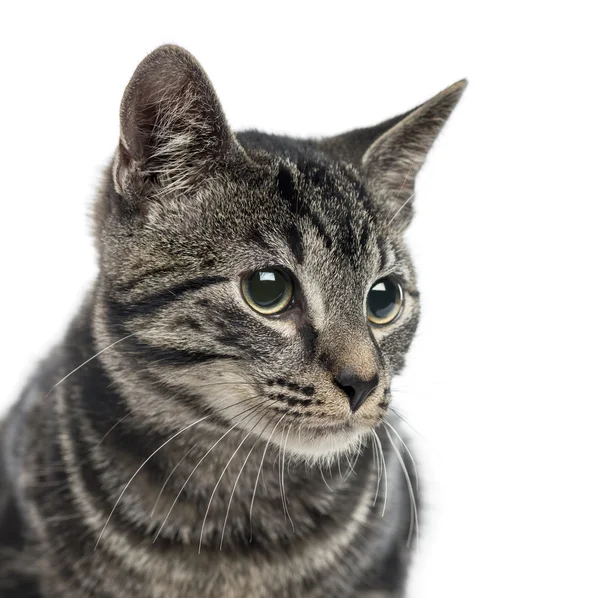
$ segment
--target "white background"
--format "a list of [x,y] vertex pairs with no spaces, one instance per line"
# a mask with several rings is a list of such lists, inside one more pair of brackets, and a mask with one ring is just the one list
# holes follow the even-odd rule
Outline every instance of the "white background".
[[418,104],[459,78],[468,77],[471,84],[431,154],[418,182],[417,215],[410,232],[424,304],[423,319],[406,374],[396,381],[398,400],[423,438],[418,439],[428,478],[426,526],[411,584],[411,597],[599,597],[600,539],[598,342],[600,297],[598,279],[600,200],[598,181],[599,140],[598,19],[591,11],[592,2],[412,2],[345,4],[322,2],[218,4],[164,2],[59,4],[5,3],[1,15],[0,172],[2,291],[0,295],[1,367],[0,411],[10,404],[36,361],[60,335],[96,272],[87,216],[101,170],[117,143],[119,98],[138,61],[160,43],[175,42],[195,53],[213,80],[232,125],[300,135],[324,135],[375,123]]

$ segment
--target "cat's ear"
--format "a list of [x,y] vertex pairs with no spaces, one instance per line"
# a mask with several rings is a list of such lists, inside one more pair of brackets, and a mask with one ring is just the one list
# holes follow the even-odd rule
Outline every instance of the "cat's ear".
[[462,80],[447,88],[423,104],[404,114],[373,127],[357,130],[321,141],[320,145],[338,158],[351,162],[361,170],[370,190],[383,201],[387,209],[395,215],[400,209],[402,214],[397,217],[396,223],[401,226],[406,226],[410,220],[412,209],[411,204],[416,176],[422,166],[429,151],[462,94],[467,84],[466,80]]
[[243,151],[229,127],[216,94],[208,78],[200,65],[191,54],[177,46],[165,45],[152,52],[138,66],[124,93],[120,113],[120,139],[113,169],[115,187],[118,193],[129,198],[138,199],[153,193],[169,190],[184,192],[203,178],[210,176],[241,155]]

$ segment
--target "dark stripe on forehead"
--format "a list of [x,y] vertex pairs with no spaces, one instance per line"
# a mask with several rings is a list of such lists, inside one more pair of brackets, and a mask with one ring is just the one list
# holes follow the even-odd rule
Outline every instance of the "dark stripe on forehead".
[[266,251],[272,251],[272,248],[267,241],[261,231],[258,228],[254,227],[246,234],[244,241]]
[[319,215],[313,212],[308,212],[309,217],[312,225],[317,231],[319,236],[323,241],[327,249],[331,249],[333,244],[333,240],[330,234],[326,230],[324,224],[321,219]]
[[346,237],[342,239],[341,246],[342,252],[351,258],[358,258],[360,253],[360,241],[358,233],[355,226],[356,222],[352,215],[348,213],[345,219],[345,229],[343,229]]
[[[354,170],[324,163],[313,157],[299,156],[294,164],[298,170],[298,175],[284,164],[280,164],[277,176],[277,183],[279,194],[292,214],[299,216],[303,221],[311,225],[328,250],[335,247],[345,255],[355,258],[362,254],[367,247],[369,232],[369,224],[373,219],[374,209],[369,194]],[[305,247],[300,246],[301,239],[299,232],[290,227],[287,232],[287,240],[300,264],[304,256]],[[313,195],[320,199],[315,201]]]
[[313,185],[320,188],[325,191],[326,196],[338,198],[339,194],[339,190],[334,178],[331,173],[330,166],[314,161],[301,158],[297,164],[299,170]]
[[293,176],[289,169],[284,165],[280,163],[277,179],[277,184],[279,193],[282,199],[288,204],[288,208],[294,213],[298,213],[298,193],[294,181]]
[[368,238],[368,233],[369,231],[368,222],[364,220],[361,233],[359,241],[359,246],[362,251],[366,249]]
[[[298,193],[292,173],[284,164],[280,164],[277,179],[278,193],[290,211],[295,214],[299,213],[300,209]],[[284,233],[289,246],[298,264],[301,265],[304,260],[304,244],[299,230],[296,224],[292,222],[288,222]]]
[[295,258],[298,265],[302,265],[304,260],[304,244],[298,227],[293,223],[288,223],[286,230],[286,238],[289,246]]

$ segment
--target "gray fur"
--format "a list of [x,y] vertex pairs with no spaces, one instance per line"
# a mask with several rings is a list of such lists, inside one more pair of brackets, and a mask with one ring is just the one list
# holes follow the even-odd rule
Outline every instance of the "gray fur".
[[[405,434],[389,407],[391,378],[401,371],[418,322],[419,302],[414,270],[401,234],[411,218],[415,175],[465,86],[461,81],[416,109],[379,126],[321,140],[297,140],[250,131],[235,135],[230,129],[211,84],[196,60],[179,47],[163,46],[147,57],[137,69],[122,99],[120,142],[95,208],[95,231],[101,274],[64,339],[41,366],[5,422],[2,437],[0,516],[0,586],[5,596],[163,597],[167,596],[346,597],[402,596],[415,532],[416,474],[404,448],[382,420],[386,417]],[[265,266],[284,266],[298,281],[294,308],[269,319],[251,310],[240,293],[240,275]],[[406,301],[400,318],[387,327],[370,327],[365,317],[365,296],[374,281],[391,273],[401,280]],[[365,379],[378,375],[379,384],[355,414],[333,378],[345,367]]]

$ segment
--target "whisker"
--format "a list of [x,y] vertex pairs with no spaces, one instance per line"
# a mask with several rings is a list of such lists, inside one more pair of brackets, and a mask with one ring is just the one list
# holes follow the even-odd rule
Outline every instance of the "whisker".
[[[374,440],[373,445],[374,448],[373,453],[373,458],[377,465],[377,485],[375,495],[372,506],[375,506],[379,495],[379,491],[382,472],[381,467],[380,459],[378,450],[378,446]],[[371,430],[370,434],[372,437],[376,436],[374,430]]]
[[[132,415],[140,408],[138,407],[128,406],[130,410],[127,414],[118,420],[102,437],[95,446],[96,449],[102,444],[113,430],[126,419]],[[183,391],[179,391],[164,401],[163,406],[175,400],[179,396],[181,395]]]
[[212,502],[216,493],[218,487],[228,468],[235,456],[237,454],[248,437],[252,434],[253,428],[247,433],[241,441],[236,449],[230,457],[216,482],[212,492],[206,509],[205,514],[201,528],[198,551],[200,555],[204,530]]
[[393,407],[394,406],[389,405],[388,408],[391,412],[395,414],[399,419],[422,439],[426,441],[425,437],[409,422],[408,421],[398,410]]
[[279,446],[277,465],[278,467],[278,473],[277,471],[278,476],[280,493],[281,500],[283,508],[284,520],[286,520],[286,515],[285,504],[283,496],[282,484],[281,463],[281,458],[283,447],[283,434],[285,429],[282,433],[282,441]]
[[98,442],[94,448],[98,448],[102,443],[114,429],[126,419],[131,416],[133,411],[129,411],[126,415],[120,418],[102,437]]
[[407,540],[407,546],[409,546],[413,536],[413,530],[416,537],[418,537],[418,514],[415,495],[409,475],[405,464],[398,449],[394,443],[392,438],[388,430],[384,428],[392,447],[400,463],[405,477],[411,502],[411,518]]
[[[381,459],[377,443],[375,443],[375,449],[376,447],[375,454],[377,459],[378,475],[378,482],[380,481],[383,473],[381,463]],[[371,432],[372,436],[376,436],[376,433],[373,429]]]
[[408,445],[405,442],[401,437],[396,429],[391,425],[387,419],[384,419],[383,422],[397,437],[404,448],[409,457],[410,458],[415,476],[415,484],[417,491],[419,488],[419,482],[418,471],[417,466],[412,454],[409,449]]
[[[108,430],[97,444],[96,448],[102,444],[113,430],[121,423],[139,409],[130,405],[130,411],[120,419]],[[256,387],[256,384],[252,383],[239,382],[219,382],[203,384],[197,387],[197,390],[201,390],[207,387],[226,385],[229,386],[249,386]],[[173,395],[163,403],[163,405],[169,403],[182,394],[185,390],[181,390]]]
[[[233,499],[238,482],[241,476],[247,462],[250,456],[254,449],[257,445],[262,439],[262,433],[266,430],[268,426],[276,417],[272,417],[267,423],[259,435],[259,436],[251,448],[246,457],[242,465],[234,483],[229,502],[227,508],[223,526],[219,550],[221,551],[223,545],[227,521]],[[260,422],[266,414],[266,412],[261,418]]]
[[85,361],[71,371],[55,384],[48,392],[45,396],[46,398],[61,384],[65,381],[72,375],[96,358],[102,354],[116,345],[132,337],[135,333],[130,334],[121,338],[107,346]]
[[140,466],[134,473],[121,492],[106,521],[102,529],[94,548],[94,552],[96,550],[107,526],[112,516],[124,494],[134,479],[141,470],[151,459],[155,455],[165,446],[178,436],[188,429],[209,418],[211,416],[204,416],[204,417],[194,421],[183,428],[173,435],[166,441],[162,444],[154,451],[151,454]]
[[352,472],[352,466],[349,458],[347,454],[344,455],[344,456],[348,464],[348,466],[344,475],[342,479],[343,481],[347,481],[347,480]]
[[154,514],[159,502],[162,495],[169,481],[179,466],[185,459],[203,440],[199,440],[190,447],[176,464],[171,471],[164,482],[160,490],[155,502],[152,510],[150,514],[150,518],[152,518]]
[[[124,419],[133,414],[136,409],[131,406],[131,411],[114,424],[94,446],[92,449],[97,449],[108,436]],[[54,469],[50,470],[46,464],[44,468],[39,470],[42,473],[50,474],[53,471],[64,471],[64,466],[61,464],[54,464]],[[58,484],[56,483],[40,485],[36,484],[40,487],[53,487],[57,489],[57,492],[60,488],[67,487],[67,482]],[[255,398],[257,397],[250,397],[238,402],[215,411],[217,413]],[[82,458],[80,461],[80,465],[86,465],[92,461],[91,452],[88,458]],[[172,401],[182,393],[179,392],[166,399],[163,404],[166,404]],[[52,493],[49,496],[56,494]]]
[[252,542],[252,512],[261,471],[263,466],[267,450],[268,450],[269,444],[276,430],[279,425],[288,414],[284,414],[278,421],[275,425],[266,443],[259,466],[257,474],[252,497],[250,506],[249,513],[250,535],[249,542]]
[[357,450],[353,460],[350,462],[350,457],[346,453],[345,457],[348,463],[348,468],[344,478],[344,481],[348,479],[350,472],[356,476],[357,474],[354,468],[361,454],[362,450],[362,446],[357,449]]
[[[175,498],[160,527],[156,533],[153,542],[158,538],[177,502],[191,478],[200,465],[204,460],[220,442],[224,438],[242,422],[238,421],[233,424],[208,450],[198,462],[187,477]],[[238,415],[241,415],[249,411],[251,412],[257,408],[257,406],[252,406]]]
[[383,451],[379,437],[375,433],[374,438],[381,454],[384,477],[384,482],[385,488],[383,509],[381,514],[382,518],[384,516],[387,503],[388,485],[387,470],[385,460],[385,455]]
[[[402,205],[398,210],[387,223],[386,226],[389,226],[391,223],[401,211],[410,200],[414,197],[414,192]],[[396,196],[396,200],[399,197],[411,173],[413,168],[413,164],[412,163],[403,182]]]
[[[150,515],[150,519],[153,516],[160,499],[169,481],[179,466],[185,459],[202,441],[202,439],[194,444],[183,456],[177,463],[172,470],[168,476],[163,484],[159,493],[157,497],[153,508]],[[240,404],[244,402],[258,398],[258,395],[244,399],[244,400],[229,406],[216,411],[218,413],[229,408]],[[272,400],[267,398],[266,398],[266,400]]]
[[294,524],[291,517],[287,504],[285,493],[285,483],[284,479],[285,471],[285,453],[289,436],[292,427],[291,423],[288,427],[288,429],[285,441],[283,445],[282,457],[281,478],[281,482],[282,498],[284,510],[284,519],[287,514],[287,518],[289,518],[293,532],[295,529]]
[[333,490],[329,485],[326,480],[324,475],[323,472],[321,464],[319,464],[319,468],[322,479],[326,486],[329,490],[331,492],[333,492]]

